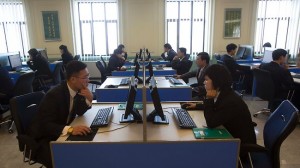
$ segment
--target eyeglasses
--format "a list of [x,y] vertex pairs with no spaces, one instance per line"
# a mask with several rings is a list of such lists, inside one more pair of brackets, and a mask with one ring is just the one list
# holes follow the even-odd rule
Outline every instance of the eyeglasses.
[[72,77],[78,78],[83,80],[87,80],[91,77],[89,75],[85,77],[82,77],[74,76]]

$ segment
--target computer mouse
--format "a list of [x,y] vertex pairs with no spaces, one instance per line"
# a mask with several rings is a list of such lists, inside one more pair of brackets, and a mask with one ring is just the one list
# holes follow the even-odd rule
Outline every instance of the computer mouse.
[[110,88],[116,88],[116,86],[114,85],[108,85],[105,87]]
[[187,109],[188,105],[189,104],[185,103],[181,105],[182,110],[183,109]]

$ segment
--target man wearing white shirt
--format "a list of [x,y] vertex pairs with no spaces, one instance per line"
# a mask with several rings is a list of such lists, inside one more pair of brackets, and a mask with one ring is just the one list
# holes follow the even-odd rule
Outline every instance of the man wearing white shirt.
[[28,134],[34,137],[38,143],[41,143],[40,148],[38,153],[42,156],[43,163],[47,168],[52,167],[50,149],[49,142],[54,141],[60,136],[64,136],[68,134],[77,135],[84,135],[88,134],[91,130],[88,126],[80,125],[71,127],[69,125],[77,115],[80,116],[84,114],[91,106],[91,103],[93,99],[93,95],[89,89],[87,88],[89,80],[89,73],[86,64],[79,61],[71,61],[67,66],[66,71],[66,75],[67,81],[62,83],[51,90],[47,93],[41,102],[37,116],[33,121],[29,130]]

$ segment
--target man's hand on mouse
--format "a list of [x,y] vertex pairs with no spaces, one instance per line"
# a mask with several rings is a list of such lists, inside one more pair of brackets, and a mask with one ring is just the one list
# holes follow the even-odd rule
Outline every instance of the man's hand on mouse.
[[73,128],[72,135],[86,135],[91,132],[91,129],[89,127],[83,126],[74,126]]
[[186,103],[182,105],[186,106],[186,109],[192,109],[196,108],[196,103]]

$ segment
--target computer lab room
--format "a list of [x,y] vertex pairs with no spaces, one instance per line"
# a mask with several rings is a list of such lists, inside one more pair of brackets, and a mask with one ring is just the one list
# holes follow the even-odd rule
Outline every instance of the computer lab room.
[[300,1],[295,0],[48,0],[0,0],[0,168],[75,168],[92,167],[115,168],[282,168],[300,168],[300,125],[299,121],[300,95]]

